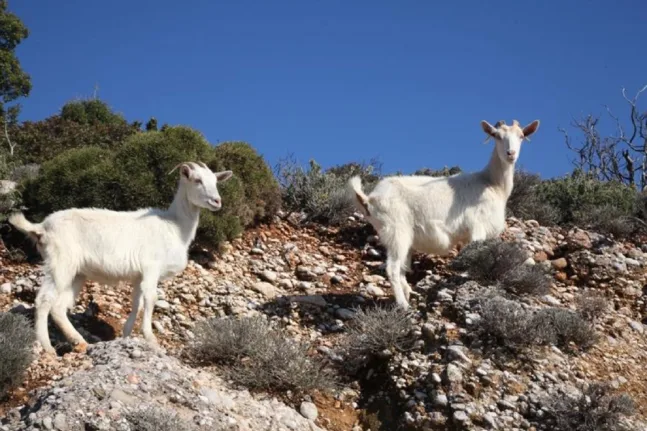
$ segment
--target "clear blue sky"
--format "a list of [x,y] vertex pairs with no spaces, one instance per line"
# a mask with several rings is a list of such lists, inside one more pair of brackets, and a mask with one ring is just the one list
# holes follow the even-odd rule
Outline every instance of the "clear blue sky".
[[91,95],[96,82],[100,97],[131,121],[155,116],[160,123],[186,124],[202,131],[211,143],[226,140],[248,140],[273,164],[291,151],[303,162],[313,157],[324,166],[379,156],[386,172],[459,164],[467,171],[479,169],[488,159],[492,144],[484,145],[479,120],[517,119],[524,124],[539,118],[542,123],[536,136],[523,148],[519,164],[545,177],[564,174],[572,168],[558,127],[568,126],[572,115],[604,112],[603,104],[609,104],[619,115],[627,113],[620,91],[623,86],[632,94],[647,82],[647,0],[453,1],[278,0],[104,1],[68,0],[47,6],[34,0],[9,0],[9,8],[22,18],[32,33],[18,49],[19,58],[33,80],[32,94],[23,103],[22,121],[40,119],[56,113],[67,100]]

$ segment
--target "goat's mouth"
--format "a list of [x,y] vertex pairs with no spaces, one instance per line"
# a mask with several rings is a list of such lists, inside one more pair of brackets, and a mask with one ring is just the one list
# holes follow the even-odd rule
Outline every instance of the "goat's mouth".
[[221,209],[221,203],[218,202],[212,199],[211,199],[207,201],[208,207],[211,211],[216,211]]

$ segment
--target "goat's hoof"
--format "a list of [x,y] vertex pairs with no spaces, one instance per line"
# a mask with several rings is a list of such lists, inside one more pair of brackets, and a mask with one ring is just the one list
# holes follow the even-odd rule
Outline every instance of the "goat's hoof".
[[85,342],[79,342],[73,347],[73,351],[77,353],[86,353],[88,346],[89,345]]

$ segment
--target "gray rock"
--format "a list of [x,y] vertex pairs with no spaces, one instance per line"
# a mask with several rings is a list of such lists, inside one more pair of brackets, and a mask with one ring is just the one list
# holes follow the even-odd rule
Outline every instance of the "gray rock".
[[470,364],[473,362],[468,358],[464,352],[463,346],[453,345],[446,348],[446,354],[449,360],[452,361],[456,360],[465,364]]
[[2,283],[4,284],[0,285],[0,293],[5,294],[11,294],[12,290],[12,284],[8,282],[6,283]]
[[155,307],[163,310],[167,310],[170,308],[170,304],[167,301],[163,300],[159,300],[155,302]]
[[370,283],[366,286],[366,292],[373,296],[380,297],[385,296],[385,294],[383,290],[379,287],[374,284]]
[[315,421],[318,416],[318,410],[315,404],[311,402],[302,402],[299,410],[302,416],[310,420]]
[[336,316],[343,320],[349,320],[355,317],[355,312],[344,308],[340,308],[335,311]]
[[54,421],[53,424],[55,428],[56,429],[60,431],[66,431],[68,428],[67,420],[65,415],[61,413],[59,413],[54,417]]
[[276,282],[276,281],[278,277],[276,273],[267,269],[260,274],[260,278],[264,281],[272,283]]
[[459,410],[454,411],[454,412],[452,416],[454,421],[458,422],[459,423],[464,423],[468,421],[469,420],[468,416],[465,411]]
[[252,290],[262,294],[265,297],[269,299],[275,298],[277,294],[276,292],[276,288],[271,284],[267,282],[258,282],[251,286]]
[[445,371],[445,379],[450,383],[460,383],[463,379],[463,375],[460,369],[456,364],[450,363],[447,367]]

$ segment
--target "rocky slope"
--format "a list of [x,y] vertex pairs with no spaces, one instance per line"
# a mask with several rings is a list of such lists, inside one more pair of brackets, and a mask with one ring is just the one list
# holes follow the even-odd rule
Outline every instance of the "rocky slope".
[[[414,349],[393,354],[386,369],[365,370],[333,397],[314,393],[312,400],[318,409],[316,425],[327,430],[428,429],[550,429],[550,403],[566,394],[579,395],[584,383],[607,382],[633,398],[637,407],[635,415],[625,419],[628,429],[644,429],[647,416],[647,375],[641,371],[647,360],[644,296],[647,249],[628,242],[615,242],[592,232],[541,227],[535,222],[510,219],[503,239],[521,243],[528,253],[530,263],[551,268],[553,281],[549,295],[513,299],[529,310],[558,307],[575,310],[579,294],[592,289],[603,294],[609,305],[595,322],[595,330],[601,339],[587,352],[575,353],[553,346],[532,346],[512,355],[494,351],[471,335],[479,320],[481,311],[472,300],[488,288],[448,268],[449,259],[418,257],[408,280],[415,286],[412,318],[417,339]],[[246,232],[213,260],[195,259],[183,274],[161,286],[154,318],[157,335],[170,356],[177,356],[193,335],[194,322],[213,316],[265,314],[286,328],[292,337],[312,341],[320,353],[339,360],[336,350],[356,307],[369,309],[376,303],[391,303],[390,288],[383,269],[384,257],[370,228],[353,220],[342,228],[319,226],[298,227],[286,220]],[[226,424],[222,412],[235,419],[234,429],[244,429],[245,420],[254,425],[269,419],[264,414],[274,409],[277,430],[297,424],[302,430],[307,422],[297,411],[306,399],[281,402],[257,401],[261,394],[249,395],[202,371],[187,368],[174,358],[146,352],[135,340],[116,341],[130,309],[129,286],[106,287],[89,282],[76,307],[73,321],[89,341],[97,343],[86,355],[73,353],[63,344],[60,349],[61,357],[51,363],[39,358],[31,367],[23,387],[17,389],[3,407],[7,429],[17,429],[14,421],[22,420],[25,426],[47,427],[63,415],[67,426],[86,420],[72,406],[64,407],[65,399],[84,399],[93,410],[104,412],[96,426],[118,426],[125,403],[91,395],[95,374],[104,384],[106,392],[119,388],[126,394],[168,405],[200,424]],[[31,314],[34,294],[42,277],[39,266],[10,264],[5,252],[0,259],[0,310]],[[198,374],[216,391],[244,401],[246,407],[228,409],[226,401],[209,404],[199,390],[185,385]],[[180,408],[169,394],[156,398],[168,380],[190,400]],[[136,370],[146,377],[135,383],[122,382]],[[142,364],[168,364],[168,371],[146,368]],[[63,340],[52,327],[53,342]],[[134,395],[119,385],[141,392]],[[131,358],[135,348],[142,356]]]

